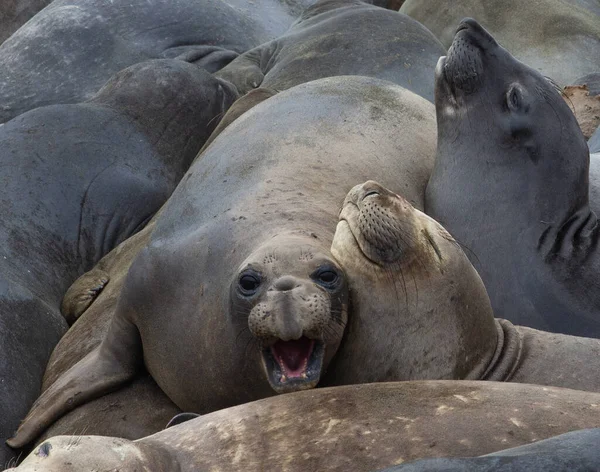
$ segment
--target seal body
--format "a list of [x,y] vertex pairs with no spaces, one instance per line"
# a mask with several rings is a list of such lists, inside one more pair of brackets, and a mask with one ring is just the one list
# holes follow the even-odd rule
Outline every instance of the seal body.
[[101,257],[144,225],[169,196],[215,124],[215,120],[236,98],[228,86],[192,64],[173,60],[159,60],[137,64],[117,75],[89,102],[75,105],[55,105],[30,111],[0,127],[1,161],[4,170],[0,178],[3,215],[0,231],[0,264],[2,276],[0,280],[0,345],[4,354],[0,360],[0,375],[3,380],[0,386],[0,437],[8,438],[39,394],[42,376],[51,351],[67,328],[59,309],[62,295],[75,278],[92,267]]
[[399,11],[414,18],[422,23],[439,38],[446,48],[452,43],[457,24],[465,17],[471,17],[479,22],[512,54],[518,59],[564,86],[585,75],[597,72],[600,61],[600,6],[594,0],[544,0],[537,2],[522,2],[518,0],[499,2],[492,0],[462,0],[458,1],[446,0],[439,2],[435,0],[407,0]]
[[596,308],[600,302],[596,279],[600,269],[597,247],[599,230],[595,214],[590,210],[588,190],[589,156],[587,145],[576,120],[555,86],[535,70],[519,62],[505,50],[475,20],[465,20],[459,27],[455,40],[446,58],[441,59],[436,70],[436,110],[438,126],[438,147],[435,167],[427,189],[426,212],[435,218],[464,246],[485,284],[496,316],[523,325],[549,331],[591,337],[600,337],[600,317]]
[[39,11],[51,2],[49,0],[4,0],[0,6],[0,44],[13,34],[19,27],[25,23]]
[[[160,214],[150,240],[130,267],[112,322],[101,345],[62,376],[43,394],[11,444],[16,447],[33,439],[63,413],[132,379],[143,363],[162,390],[181,410],[202,413],[290,390],[313,387],[329,363],[341,339],[347,311],[347,291],[343,272],[329,253],[340,201],[358,178],[375,173],[406,194],[419,207],[432,163],[435,135],[432,108],[427,100],[389,82],[357,77],[336,77],[304,84],[266,100],[238,118],[217,137],[192,166]],[[72,402],[67,400],[73,395],[70,385],[82,393]]]
[[430,472],[434,471],[455,472],[470,472],[475,471],[498,472],[502,471],[527,472],[544,472],[550,470],[557,472],[569,472],[574,471],[583,472],[597,469],[600,462],[600,456],[597,445],[600,440],[600,429],[595,428],[570,432],[548,439],[475,458],[458,458],[452,459],[446,458],[421,460],[414,463],[402,465],[390,468],[381,472]]
[[285,35],[251,50],[242,55],[217,74],[236,85],[241,95],[258,86],[279,90],[287,89],[298,84],[325,77],[344,75],[361,75],[392,81],[428,99],[433,101],[433,80],[432,75],[437,59],[446,52],[437,39],[422,25],[403,14],[374,6],[358,0],[321,0],[305,10],[300,18]]
[[0,96],[3,105],[0,111],[0,122],[4,122],[28,110],[49,104],[74,103],[90,99],[112,75],[127,67],[146,60],[177,57],[193,62],[211,72],[218,70],[239,54],[283,33],[295,19],[304,4],[274,0],[246,1],[190,0],[135,0],[124,2],[109,2],[102,0],[55,0],[0,46],[0,62],[4,65],[0,74]]
[[414,208],[404,199],[370,180],[353,188],[346,197],[332,245],[332,253],[347,274],[352,304],[352,313],[344,340],[324,380],[327,385],[422,379],[455,379],[509,381],[563,387],[600,392],[600,378],[589,373],[600,369],[600,340],[545,332],[515,325],[505,320],[494,318],[483,283],[459,245],[440,224]]
[[274,397],[215,412],[167,429],[156,434],[133,442],[120,439],[95,436],[61,436],[49,439],[36,448],[15,471],[79,471],[94,467],[98,470],[151,470],[156,472],[205,470],[226,471],[241,468],[250,471],[270,470],[303,471],[310,470],[337,471],[352,470],[368,472],[426,457],[469,457],[525,445],[567,432],[600,426],[600,394],[533,385],[461,381],[415,381],[395,383],[382,383],[318,389]]

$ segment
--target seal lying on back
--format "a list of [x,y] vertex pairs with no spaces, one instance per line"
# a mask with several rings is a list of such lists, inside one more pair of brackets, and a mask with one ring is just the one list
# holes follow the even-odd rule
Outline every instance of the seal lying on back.
[[154,472],[230,471],[242,469],[246,471],[283,470],[288,472],[323,471],[372,471],[404,462],[429,457],[455,457],[480,455],[541,440],[569,431],[600,426],[600,394],[533,385],[459,381],[423,381],[416,382],[382,383],[318,389],[274,397],[212,413],[133,442],[122,439],[93,436],[60,436],[45,441],[28,456],[15,471],[62,472],[89,470],[150,470]]
[[548,439],[475,458],[453,458],[427,459],[408,464],[393,467],[380,472],[529,472],[588,472],[600,469],[600,429],[594,428],[567,433]]
[[[73,105],[57,105],[39,108],[23,114],[0,127],[0,146],[2,219],[0,223],[0,379],[0,439],[9,437],[39,394],[42,376],[51,351],[67,327],[59,311],[62,296],[73,280],[90,268],[112,248],[142,227],[170,195],[220,116],[236,97],[230,86],[197,67],[179,60],[157,60],[138,64],[119,73],[89,102]],[[0,450],[0,463],[4,463],[8,451]]]
[[589,373],[600,371],[600,340],[544,332],[514,325],[507,320],[495,320],[483,283],[458,244],[439,223],[411,206],[407,201],[373,181],[355,187],[346,198],[332,245],[331,252],[347,274],[352,303],[352,313],[344,340],[324,380],[325,385],[421,379],[454,379],[506,381],[548,385],[600,392],[600,377]]
[[596,0],[537,0],[533,2],[524,2],[520,0],[407,0],[400,10],[423,24],[438,37],[445,47],[449,47],[453,40],[456,25],[465,17],[475,18],[487,29],[517,58],[543,74],[550,77],[563,85],[571,84],[577,78],[597,71],[600,60],[600,3]]
[[350,75],[368,76],[393,81],[433,102],[433,72],[438,58],[446,51],[433,34],[420,24],[407,16],[397,12],[380,8],[359,0],[321,0],[305,10],[301,17],[285,35],[249,51],[239,57],[216,75],[234,83],[241,95],[259,86],[277,90],[283,90],[308,81],[331,76]]
[[435,123],[431,103],[392,83],[361,77],[336,77],[304,84],[270,98],[237,119],[219,135],[192,166],[158,217],[149,244],[140,252],[129,271],[111,324],[102,344],[63,375],[40,398],[10,444],[18,447],[32,440],[63,413],[126,383],[145,365],[161,389],[181,410],[202,413],[272,395],[315,386],[339,345],[346,322],[347,306],[346,276],[329,253],[340,202],[358,178],[374,174],[421,206],[435,146]]
[[312,2],[297,1],[259,0],[249,2],[245,0],[137,0],[117,1],[95,0],[54,0],[50,5],[33,18],[0,46],[0,62],[3,66],[0,70],[0,122],[4,122],[28,110],[45,105],[61,103],[74,103],[90,99],[112,75],[129,66],[146,60],[177,57],[193,62],[211,72],[218,70],[239,54],[279,36],[290,26],[303,7]]
[[441,58],[436,71],[436,108],[438,127],[438,148],[434,170],[427,188],[426,212],[435,218],[464,246],[485,283],[496,316],[509,319],[516,323],[550,331],[593,337],[600,337],[600,291],[597,281],[600,268],[598,241],[600,230],[596,216],[590,209],[588,195],[589,152],[578,123],[559,93],[541,74],[512,57],[476,21],[467,19],[461,23],[447,57]]

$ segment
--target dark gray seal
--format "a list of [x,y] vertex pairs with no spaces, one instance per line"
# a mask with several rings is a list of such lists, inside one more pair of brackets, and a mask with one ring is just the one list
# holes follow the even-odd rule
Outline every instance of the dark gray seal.
[[392,83],[364,77],[334,77],[301,85],[267,99],[230,124],[194,163],[158,217],[148,245],[139,252],[129,271],[107,334],[98,347],[67,371],[40,397],[10,444],[18,447],[31,441],[64,413],[123,385],[145,366],[164,393],[183,411],[202,413],[287,391],[305,389],[315,386],[338,348],[346,322],[348,300],[345,274],[329,253],[340,203],[359,177],[375,174],[419,205],[423,202],[424,190],[431,168],[435,142],[434,108],[428,101]]
[[475,458],[453,458],[427,459],[408,464],[393,467],[380,472],[529,472],[589,472],[600,469],[600,429],[596,428],[570,432],[548,439]]
[[449,47],[452,42],[456,26],[462,18],[471,17],[480,22],[509,51],[517,58],[543,74],[550,77],[563,85],[571,84],[577,78],[597,71],[600,60],[600,5],[597,0],[539,0],[535,2],[525,2],[518,0],[497,1],[493,0],[407,0],[400,10],[423,24],[438,37],[445,47]]
[[497,43],[492,36],[473,20],[465,20],[460,25],[447,57],[441,58],[436,71],[436,108],[438,127],[438,146],[434,170],[427,188],[426,212],[437,220],[463,245],[486,285],[496,316],[538,329],[590,337],[600,337],[600,293],[597,282],[600,266],[598,251],[599,228],[595,212],[590,210],[588,190],[589,152],[578,123],[554,85],[538,72],[518,61]]
[[211,73],[218,70],[239,54],[270,40],[286,31],[304,6],[303,1],[281,2],[277,0],[259,0],[250,2],[245,0],[132,0],[124,1],[88,0],[55,0],[0,46],[0,62],[3,66],[0,72],[0,123],[26,111],[43,105],[80,102],[91,98],[112,75],[129,66],[150,59],[179,57],[202,66]]
[[[143,227],[170,195],[220,116],[235,99],[230,87],[200,68],[179,60],[157,60],[138,64],[119,73],[106,84],[92,100],[79,104],[42,107],[23,114],[0,127],[0,163],[2,167],[0,195],[3,210],[0,228],[0,351],[0,439],[9,437],[39,394],[43,372],[51,352],[67,327],[59,311],[62,296],[73,281],[119,243]],[[9,451],[3,448],[0,463],[5,463]]]
[[51,2],[51,0],[3,0],[0,6],[0,45],[19,28],[38,12]]
[[327,386],[359,383],[427,379],[454,379],[507,381],[546,385],[600,392],[600,378],[589,373],[600,370],[600,340],[545,332],[515,325],[503,319],[495,319],[483,283],[459,245],[439,223],[416,209],[404,199],[370,180],[352,189],[346,197],[331,249],[333,255],[346,273],[350,289],[351,314],[344,339],[323,382]]
[[159,472],[208,470],[222,472],[242,469],[246,471],[283,470],[290,472],[304,472],[308,470],[368,472],[422,458],[475,456],[531,443],[571,431],[600,426],[600,394],[532,385],[461,381],[415,381],[411,382],[382,383],[318,389],[274,397],[211,413],[136,441],[96,436],[61,436],[48,439],[34,450],[15,471],[22,472],[66,472],[86,470],[148,470]]
[[298,84],[325,77],[345,75],[357,75],[373,77],[394,82],[432,101],[433,97],[433,72],[438,58],[446,52],[443,46],[425,27],[407,16],[394,11],[380,8],[359,0],[321,0],[305,10],[301,17],[285,35],[249,51],[236,59],[216,75],[234,83],[241,95],[259,86],[277,90],[284,90]]

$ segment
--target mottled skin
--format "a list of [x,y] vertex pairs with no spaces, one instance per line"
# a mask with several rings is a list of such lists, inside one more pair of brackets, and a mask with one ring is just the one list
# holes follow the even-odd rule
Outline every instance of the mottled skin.
[[408,17],[397,12],[380,8],[358,0],[321,0],[305,10],[301,17],[285,35],[246,52],[216,74],[233,83],[242,94],[260,86],[276,90],[284,90],[299,84],[325,77],[345,75],[357,75],[373,77],[394,82],[432,101],[433,97],[433,72],[437,59],[446,52],[437,39],[422,25]]
[[95,436],[61,436],[46,440],[15,471],[62,472],[89,470],[130,470],[160,472],[209,470],[214,471],[246,470],[250,472],[268,470],[295,472],[311,470],[369,472],[420,458],[474,456],[523,445],[571,431],[600,426],[600,394],[534,385],[463,381],[415,381],[394,383],[382,383],[318,389],[274,397],[215,412],[167,429],[152,436],[135,441]]
[[600,229],[595,213],[590,209],[588,191],[589,151],[576,119],[555,87],[538,72],[515,59],[473,20],[465,20],[460,26],[447,58],[441,58],[436,71],[436,110],[438,126],[438,146],[434,170],[427,188],[426,212],[437,220],[463,245],[485,284],[496,316],[536,329],[590,337],[600,337],[600,314],[597,309],[600,303],[598,237]]
[[600,392],[600,378],[592,374],[600,369],[600,340],[545,332],[513,325],[508,321],[494,319],[489,300],[483,283],[459,245],[439,223],[411,206],[407,201],[373,181],[355,186],[346,198],[332,245],[332,253],[347,274],[353,303],[346,335],[324,381],[328,385],[422,379],[490,380],[529,383]]
[[[30,111],[0,127],[1,167],[0,188],[3,216],[0,226],[0,347],[0,438],[9,438],[40,392],[41,380],[51,351],[67,328],[59,309],[62,296],[73,281],[114,247],[141,228],[168,198],[220,116],[236,97],[230,87],[196,66],[177,60],[157,60],[138,64],[119,73],[91,100],[82,104],[49,106]],[[2,448],[0,463],[12,453]]]
[[44,7],[49,4],[51,0],[3,0],[0,4],[0,45],[20,27]]
[[213,72],[224,66],[239,54],[283,34],[310,1],[284,2],[277,0],[139,0],[117,1],[95,0],[55,0],[0,46],[0,96],[2,104],[0,122],[4,122],[28,110],[45,105],[61,103],[74,103],[89,99],[112,75],[129,66],[150,59],[179,57]]
[[400,10],[423,24],[438,37],[445,47],[449,47],[452,42],[456,26],[464,17],[472,17],[482,24],[515,57],[564,86],[573,83],[575,79],[597,71],[600,63],[600,6],[596,0],[540,0],[525,2],[518,0],[509,0],[500,2],[495,0],[407,0]]
[[520,472],[587,472],[598,469],[600,462],[600,450],[597,446],[600,442],[600,429],[596,428],[570,432],[555,437],[530,444],[478,457],[468,458],[449,458],[427,459],[408,464],[393,467],[380,472]]
[[[157,218],[150,240],[131,266],[107,334],[100,346],[58,379],[38,401],[11,444],[19,446],[30,442],[65,412],[124,384],[144,365],[165,394],[183,411],[202,413],[268,396],[276,391],[311,387],[315,378],[286,385],[273,385],[271,371],[264,362],[263,349],[275,341],[305,337],[324,343],[323,370],[337,347],[345,324],[345,291],[338,292],[346,278],[329,253],[340,203],[357,180],[373,174],[421,207],[432,161],[436,133],[431,103],[392,83],[362,77],[335,77],[301,85],[264,101],[229,125],[195,162]],[[258,278],[252,293],[243,297],[246,274]],[[313,302],[309,292],[323,295],[327,308]],[[336,272],[337,278],[323,277],[323,272]],[[272,307],[259,313],[265,301]],[[316,309],[319,317],[307,316]]]

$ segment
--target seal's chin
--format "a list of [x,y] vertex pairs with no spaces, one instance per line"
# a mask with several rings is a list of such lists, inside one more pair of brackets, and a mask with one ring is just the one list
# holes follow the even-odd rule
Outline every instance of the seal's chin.
[[264,365],[270,385],[278,393],[284,393],[312,388],[316,386],[320,379],[324,355],[324,346],[322,342],[304,337],[297,340],[285,341],[280,340],[262,350],[262,356]]

